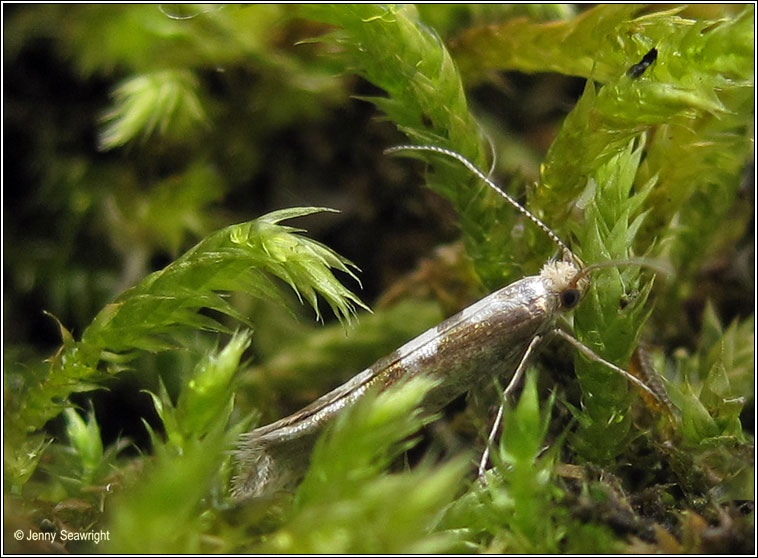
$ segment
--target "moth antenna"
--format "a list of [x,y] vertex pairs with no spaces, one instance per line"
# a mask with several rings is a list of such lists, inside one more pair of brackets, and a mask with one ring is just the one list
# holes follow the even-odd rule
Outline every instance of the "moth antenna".
[[664,262],[647,258],[631,258],[624,260],[611,260],[595,263],[587,266],[583,268],[577,273],[569,284],[569,287],[574,288],[582,278],[588,275],[595,270],[609,267],[630,266],[628,265],[646,268],[667,276],[673,275],[673,271],[669,265]]
[[573,260],[581,265],[580,261],[563,241],[541,220],[525,208],[514,199],[483,173],[480,169],[464,156],[457,152],[444,148],[432,145],[399,145],[385,149],[383,154],[390,154],[402,151],[424,151],[438,153],[455,159],[461,163],[476,176],[502,197],[522,214],[529,219],[548,235],[548,236],[565,254],[569,254]]

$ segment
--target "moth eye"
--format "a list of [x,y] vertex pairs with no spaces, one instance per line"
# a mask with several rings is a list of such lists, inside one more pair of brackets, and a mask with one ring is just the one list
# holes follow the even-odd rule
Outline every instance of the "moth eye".
[[576,306],[580,299],[580,293],[578,289],[571,288],[565,290],[561,292],[561,301],[564,308],[570,309]]

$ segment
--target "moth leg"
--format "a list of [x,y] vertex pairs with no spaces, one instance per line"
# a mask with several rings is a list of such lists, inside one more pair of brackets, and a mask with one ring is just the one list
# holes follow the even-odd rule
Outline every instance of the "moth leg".
[[624,377],[629,381],[646,392],[656,400],[665,406],[666,402],[662,400],[661,396],[654,391],[642,381],[623,369],[597,355],[594,351],[569,334],[559,328],[555,328],[552,332],[563,338],[571,344],[585,356],[591,360],[599,363],[618,373]]
[[490,448],[493,444],[501,422],[504,410],[504,402],[512,393],[515,389],[524,373],[528,364],[529,358],[542,338],[538,335],[531,340],[514,373],[512,378],[503,393],[502,402],[499,407],[498,412],[490,432],[486,446],[479,463],[478,473],[478,477],[484,481],[484,475],[486,466],[489,459]]
[[679,410],[669,398],[664,386],[664,381],[661,375],[653,366],[647,344],[641,340],[640,342],[632,355],[629,372],[640,379],[658,395],[657,401],[644,394],[643,399],[648,406],[655,411],[664,413],[669,420],[675,426],[679,420]]

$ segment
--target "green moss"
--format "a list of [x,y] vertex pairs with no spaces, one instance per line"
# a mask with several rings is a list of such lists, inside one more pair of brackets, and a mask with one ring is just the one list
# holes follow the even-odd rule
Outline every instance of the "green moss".
[[[9,525],[50,525],[110,532],[107,544],[68,543],[64,549],[77,552],[501,552],[572,553],[710,551],[706,525],[727,531],[738,553],[748,541],[754,519],[735,510],[753,494],[752,434],[743,425],[753,405],[754,320],[745,290],[755,281],[751,264],[741,276],[742,238],[755,210],[741,199],[743,175],[753,150],[753,6],[677,8],[607,5],[576,7],[325,5],[169,7],[147,6],[16,6],[5,30],[9,82],[8,127],[22,157],[11,157],[6,238],[4,461]],[[453,160],[424,153],[425,183],[448,202],[463,240],[459,266],[421,263],[413,279],[395,280],[383,269],[369,269],[360,278],[406,294],[353,324],[360,302],[331,272],[359,277],[349,260],[281,221],[318,212],[280,207],[321,203],[347,210],[327,219],[344,227],[329,237],[366,259],[413,246],[422,234],[397,225],[396,211],[376,208],[376,199],[339,198],[345,184],[364,188],[377,174],[382,196],[405,201],[418,186],[393,186],[412,163],[381,158],[382,149],[403,141],[455,149],[489,172],[491,153],[528,153],[537,185],[510,167],[503,183],[588,263],[642,257],[666,263],[674,272],[668,279],[631,265],[593,272],[592,287],[569,321],[575,335],[597,353],[625,368],[643,336],[654,340],[653,362],[677,411],[672,423],[644,405],[625,379],[566,351],[535,362],[517,402],[510,401],[485,486],[472,478],[476,456],[456,449],[468,428],[437,423],[434,450],[418,458],[414,434],[430,420],[414,412],[427,386],[416,382],[367,399],[336,423],[319,442],[308,475],[295,495],[242,503],[229,502],[230,449],[255,416],[277,417],[318,396],[410,338],[470,302],[470,293],[492,290],[538,270],[557,250],[550,240]],[[115,434],[97,395],[129,372],[155,416],[142,409],[132,418],[150,438],[143,444]],[[309,306],[320,320],[324,300],[345,325],[296,325],[290,318]],[[44,309],[55,315],[61,347],[51,356],[35,317]],[[579,99],[558,98],[553,86],[578,77],[586,80]],[[353,226],[376,213],[370,245],[357,247]],[[361,121],[352,111],[365,100],[383,123]],[[659,55],[639,76],[627,71],[654,47]],[[380,244],[385,228],[402,240],[390,250]],[[50,77],[35,69],[40,55],[50,65]],[[425,202],[407,201],[414,217]],[[308,221],[315,237],[325,221]],[[22,541],[9,552],[36,550]],[[415,280],[432,287],[418,295]]]

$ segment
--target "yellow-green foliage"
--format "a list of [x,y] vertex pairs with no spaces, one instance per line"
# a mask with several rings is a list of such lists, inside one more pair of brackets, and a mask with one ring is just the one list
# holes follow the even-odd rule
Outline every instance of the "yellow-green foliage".
[[[755,209],[740,199],[745,168],[753,154],[754,6],[668,7],[632,5],[310,5],[18,5],[6,11],[5,42],[9,143],[5,240],[4,455],[7,525],[31,529],[108,530],[109,541],[58,543],[54,550],[126,553],[229,552],[376,553],[449,552],[588,553],[746,550],[753,521],[735,506],[753,496],[752,434],[742,426],[754,402],[753,317],[745,299],[706,284],[708,268],[724,281],[726,262],[740,261],[739,244]],[[557,250],[548,238],[454,161],[424,152],[425,184],[449,202],[461,234],[466,271],[440,272],[426,261],[417,272],[444,303],[409,289],[399,302],[353,320],[364,303],[332,274],[359,279],[353,263],[283,221],[319,213],[340,223],[331,210],[303,206],[317,203],[368,216],[374,207],[337,196],[343,181],[362,185],[369,174],[359,154],[381,154],[391,141],[435,145],[460,152],[487,172],[506,170],[494,153],[530,154],[537,185],[511,167],[504,184],[588,263],[642,257],[666,263],[674,272],[667,279],[635,266],[605,268],[591,275],[592,287],[571,318],[574,335],[602,356],[624,367],[643,336],[654,339],[654,361],[677,412],[670,420],[645,407],[626,380],[580,356],[536,360],[517,403],[509,402],[485,485],[474,478],[476,455],[459,450],[461,417],[435,431],[434,451],[418,458],[415,434],[432,420],[416,413],[428,383],[410,382],[366,399],[330,427],[317,445],[309,472],[297,492],[262,501],[230,502],[227,491],[234,441],[260,417],[272,418],[315,397],[445,317],[440,310],[467,304],[437,287],[454,274],[466,292],[493,290],[537,270]],[[501,117],[533,99],[520,92],[518,73],[583,80],[571,105],[555,95],[537,95],[531,112],[566,111],[536,134],[549,139],[539,148]],[[144,424],[149,440],[135,449],[127,436],[108,434],[97,394],[128,377],[153,412],[128,418]],[[353,140],[345,114],[360,103],[378,117]],[[327,170],[305,174],[334,157],[340,168],[316,200],[308,186]],[[319,322],[324,301],[347,327],[292,321],[308,305]],[[45,310],[63,345],[50,358],[36,319]],[[715,549],[703,530],[710,520],[736,547]],[[270,144],[301,144],[296,157],[272,154]],[[637,76],[628,71],[655,47],[658,57]],[[483,87],[498,96],[499,110],[474,100]],[[48,68],[55,91],[34,89]],[[383,254],[378,242],[356,248],[359,255]],[[395,171],[420,164],[399,159],[382,163]],[[383,195],[404,200],[407,194],[382,183]],[[23,540],[7,551],[41,552]]]

